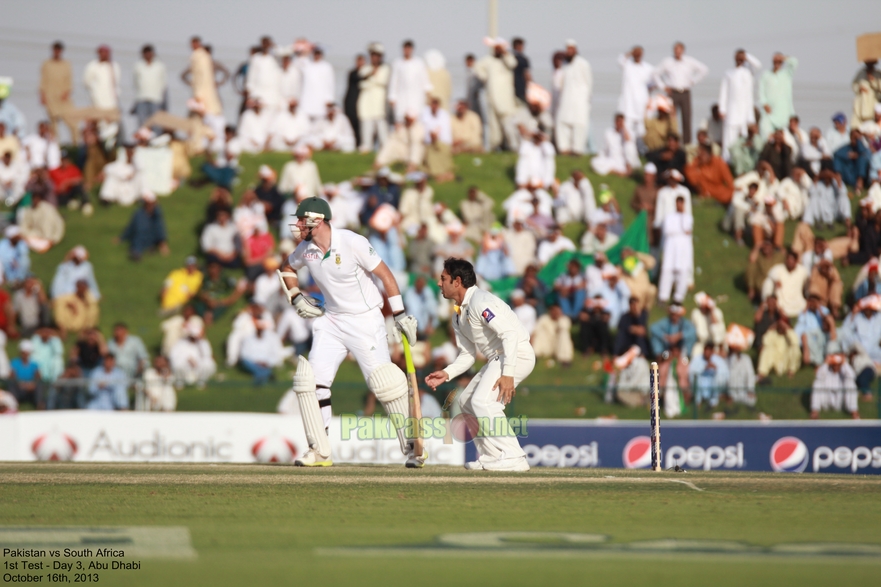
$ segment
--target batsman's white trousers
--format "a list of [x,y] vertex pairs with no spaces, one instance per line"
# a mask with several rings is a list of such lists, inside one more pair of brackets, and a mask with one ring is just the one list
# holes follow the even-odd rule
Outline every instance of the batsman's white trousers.
[[[350,351],[358,364],[366,381],[376,367],[391,362],[384,319],[378,307],[365,313],[353,315],[327,313],[313,321],[313,341],[308,359],[313,371],[317,388],[316,395],[319,400],[330,398],[330,388],[340,365]],[[321,412],[327,412],[329,418],[330,411],[329,407]]]
[[[457,399],[463,413],[475,416],[479,422],[488,422],[490,427],[484,435],[477,435],[474,440],[478,455],[494,459],[508,459],[526,456],[516,436],[504,434],[509,430],[507,426],[496,435],[495,425],[499,418],[505,418],[505,405],[498,401],[499,389],[493,389],[496,382],[501,376],[502,360],[497,357],[488,362],[477,374]],[[530,344],[519,344],[514,376],[514,386],[519,385],[533,370],[535,363],[535,355]]]

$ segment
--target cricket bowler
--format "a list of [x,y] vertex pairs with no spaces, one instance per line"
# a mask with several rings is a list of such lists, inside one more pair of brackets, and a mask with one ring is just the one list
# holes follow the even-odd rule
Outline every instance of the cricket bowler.
[[498,424],[505,418],[504,407],[514,396],[516,386],[532,372],[535,364],[535,357],[528,332],[508,305],[498,297],[476,287],[476,275],[471,263],[461,259],[447,258],[438,285],[444,298],[454,301],[456,312],[452,319],[459,353],[455,361],[444,369],[427,375],[425,382],[433,389],[467,371],[475,362],[478,352],[487,357],[487,363],[476,375],[457,399],[463,413],[468,414],[489,425],[474,438],[479,460],[465,464],[466,469],[496,471],[529,471],[526,455],[506,424],[503,431]]
[[[406,314],[401,294],[391,271],[364,237],[348,230],[330,227],[332,215],[329,203],[317,197],[303,199],[296,211],[296,223],[289,225],[295,241],[302,240],[278,272],[285,295],[301,317],[313,319],[313,341],[308,359],[299,357],[292,387],[297,397],[310,450],[294,462],[298,466],[332,466],[331,449],[327,431],[332,416],[330,388],[340,365],[349,352],[353,354],[370,389],[381,403],[389,416],[399,413],[397,433],[408,468],[423,468],[427,454],[413,455],[412,444],[405,436],[405,422],[409,415],[408,377],[390,361],[385,323],[381,311],[383,298],[373,276],[381,281],[387,294],[397,330],[404,334],[411,345],[416,341],[417,322],[415,318]],[[296,271],[305,266],[326,299],[323,308],[299,291]]]

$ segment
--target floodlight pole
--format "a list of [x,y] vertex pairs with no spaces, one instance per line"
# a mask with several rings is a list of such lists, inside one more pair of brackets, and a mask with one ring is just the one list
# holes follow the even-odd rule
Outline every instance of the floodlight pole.
[[488,0],[488,36],[495,39],[498,35],[498,0]]

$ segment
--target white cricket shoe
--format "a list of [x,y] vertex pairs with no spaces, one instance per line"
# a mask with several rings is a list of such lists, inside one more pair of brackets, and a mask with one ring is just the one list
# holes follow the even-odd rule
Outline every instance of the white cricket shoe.
[[466,470],[506,471],[515,472],[523,472],[531,470],[525,456],[512,458],[494,459],[490,459],[482,456],[476,461],[468,462],[465,466]]
[[428,457],[428,453],[427,450],[423,448],[422,456],[419,457],[415,456],[414,452],[411,450],[405,463],[405,468],[423,468]]
[[474,461],[470,462],[467,462],[464,467],[467,470],[483,470],[483,465],[479,462],[481,461]]
[[313,467],[328,467],[333,465],[332,457],[323,457],[313,449],[311,448],[302,456],[294,461],[294,466]]

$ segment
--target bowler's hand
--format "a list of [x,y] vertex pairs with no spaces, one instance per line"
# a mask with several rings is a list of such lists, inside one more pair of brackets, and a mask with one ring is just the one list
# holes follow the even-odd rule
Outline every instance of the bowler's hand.
[[425,379],[425,383],[434,390],[440,385],[447,381],[448,381],[448,375],[444,370],[440,370],[430,373]]
[[498,401],[506,405],[510,403],[515,394],[515,390],[514,381],[512,376],[506,376],[502,375],[496,382],[493,387],[493,390],[499,389]]

